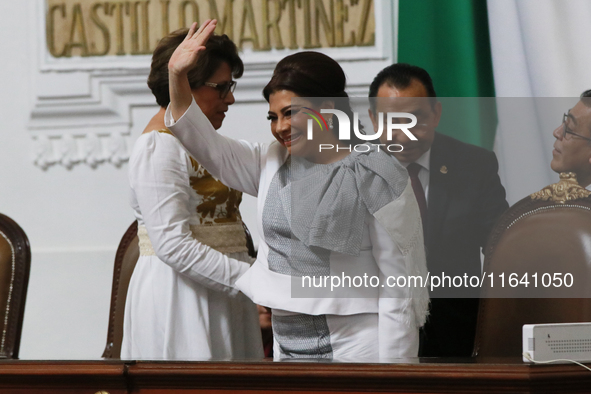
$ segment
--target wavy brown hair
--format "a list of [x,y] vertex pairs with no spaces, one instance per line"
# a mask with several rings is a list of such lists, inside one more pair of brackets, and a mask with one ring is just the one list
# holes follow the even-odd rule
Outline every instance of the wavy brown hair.
[[[236,45],[225,35],[212,35],[207,42],[205,50],[201,52],[199,57],[194,67],[188,72],[188,77],[191,89],[196,89],[203,85],[217,70],[224,61],[229,65],[232,72],[233,78],[240,78],[244,71],[244,65],[238,54]],[[188,32],[187,28],[174,31],[160,40],[153,54],[150,73],[147,82],[149,87],[156,98],[157,103],[162,107],[166,107],[170,102],[168,72],[168,63],[173,53],[178,46],[185,38]]]

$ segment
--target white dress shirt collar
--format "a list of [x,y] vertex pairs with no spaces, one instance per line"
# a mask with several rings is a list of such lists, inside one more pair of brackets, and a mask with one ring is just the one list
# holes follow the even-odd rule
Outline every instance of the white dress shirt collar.
[[[421,165],[422,169],[429,171],[430,161],[430,157],[431,149],[427,151],[414,162],[420,165]],[[405,168],[411,163],[409,162],[400,162]]]

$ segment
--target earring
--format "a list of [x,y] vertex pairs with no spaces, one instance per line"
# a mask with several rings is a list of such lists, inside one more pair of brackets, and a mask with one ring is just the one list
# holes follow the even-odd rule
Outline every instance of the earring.
[[333,123],[333,119],[331,116],[328,120],[328,125],[329,129],[333,129],[334,127]]

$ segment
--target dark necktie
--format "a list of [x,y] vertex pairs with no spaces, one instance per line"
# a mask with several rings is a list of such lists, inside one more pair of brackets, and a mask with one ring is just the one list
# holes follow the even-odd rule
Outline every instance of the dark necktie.
[[426,230],[427,218],[427,204],[425,195],[423,187],[419,179],[418,174],[422,167],[418,164],[413,162],[407,166],[407,170],[409,174],[413,190],[418,203],[419,208],[421,216],[423,227],[423,234]]

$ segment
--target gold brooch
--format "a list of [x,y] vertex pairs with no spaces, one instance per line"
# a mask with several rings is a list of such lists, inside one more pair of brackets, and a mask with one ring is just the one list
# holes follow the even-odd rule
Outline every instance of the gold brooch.
[[442,167],[441,165],[440,172],[443,174],[447,174],[448,170],[447,166],[443,165]]

